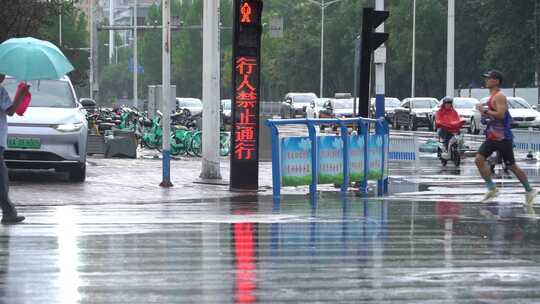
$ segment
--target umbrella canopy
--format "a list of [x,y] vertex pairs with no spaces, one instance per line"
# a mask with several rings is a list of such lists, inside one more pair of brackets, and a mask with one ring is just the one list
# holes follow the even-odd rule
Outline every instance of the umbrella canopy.
[[74,69],[71,64],[58,47],[47,41],[37,39],[29,37],[27,38],[12,38],[0,44],[0,73],[12,76],[20,80],[35,80],[58,79]]

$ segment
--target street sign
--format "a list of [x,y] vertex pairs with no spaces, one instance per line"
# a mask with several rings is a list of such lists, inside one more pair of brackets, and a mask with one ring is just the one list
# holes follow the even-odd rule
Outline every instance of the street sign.
[[273,16],[270,18],[269,27],[269,31],[270,37],[275,38],[282,38],[283,36],[283,26],[284,22],[282,16]]
[[232,126],[231,135],[232,147],[230,177],[230,190],[258,190],[259,131],[260,69],[260,49],[262,28],[261,17],[263,4],[261,0],[234,0],[233,69],[232,82],[233,86],[232,99]]

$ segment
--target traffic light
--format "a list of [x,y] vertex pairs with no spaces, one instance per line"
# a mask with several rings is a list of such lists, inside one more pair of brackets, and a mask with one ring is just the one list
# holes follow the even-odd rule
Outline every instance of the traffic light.
[[359,92],[359,116],[368,117],[369,113],[370,79],[370,75],[371,61],[373,52],[387,40],[389,36],[387,33],[379,33],[375,32],[376,28],[384,22],[389,16],[389,11],[377,11],[372,8],[364,8],[363,13],[363,22],[361,40],[361,54],[359,84],[358,83],[359,89],[357,92]]

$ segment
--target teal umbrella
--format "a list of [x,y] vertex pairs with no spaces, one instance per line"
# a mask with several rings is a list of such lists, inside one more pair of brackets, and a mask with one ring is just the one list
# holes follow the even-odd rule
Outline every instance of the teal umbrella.
[[19,80],[35,80],[58,79],[74,69],[70,62],[64,55],[59,48],[50,42],[29,37],[25,38],[14,38],[7,40],[0,45],[0,74],[10,75]]

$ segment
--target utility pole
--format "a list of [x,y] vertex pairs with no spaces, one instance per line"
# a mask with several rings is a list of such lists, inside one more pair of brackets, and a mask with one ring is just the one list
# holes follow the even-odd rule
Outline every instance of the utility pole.
[[98,55],[97,30],[95,14],[94,0],[89,0],[89,10],[90,18],[89,16],[90,34],[90,55],[89,59],[90,63],[90,73],[89,77],[90,91],[90,98],[93,99],[94,97],[94,93],[99,90],[97,79],[98,77],[97,69],[98,63],[97,59]]
[[[133,33],[134,45],[133,43],[134,48],[133,53],[133,80],[134,102],[134,107],[138,109],[138,45],[137,40],[138,42],[137,23],[137,0],[134,0],[133,17],[133,22],[134,20],[133,27],[134,25]],[[166,113],[162,114],[166,115]],[[168,134],[170,133],[166,133],[164,134]]]
[[[374,61],[376,69],[375,72],[376,81],[375,82],[376,106],[376,118],[384,117],[384,108],[385,86],[385,74],[386,52],[386,48],[384,44],[374,51]],[[376,4],[375,9],[378,11],[384,11],[384,0],[376,0]],[[384,22],[379,27],[375,28],[377,33],[384,33]]]
[[[110,30],[109,35],[109,64],[112,64],[112,60],[114,55],[113,53],[115,50],[114,32]],[[114,25],[114,0],[109,0],[109,23],[110,25]]]
[[173,186],[170,177],[170,138],[167,134],[170,134],[170,88],[170,75],[171,35],[170,4],[170,0],[162,0],[162,46],[163,50],[162,55],[162,92],[163,116],[162,121],[163,129],[163,133],[168,136],[163,136],[163,148],[162,152],[163,158],[163,162],[162,169],[163,173],[161,185],[159,186],[167,188]]
[[60,7],[59,18],[59,47],[63,46],[62,45],[62,7]]
[[357,36],[357,37],[354,42],[355,46],[354,70],[353,95],[353,116],[357,117],[358,108],[357,110],[358,85],[357,87],[358,81],[360,65],[361,40],[361,36]]
[[413,20],[412,41],[412,64],[411,85],[411,97],[415,97],[415,59],[416,39],[416,0],[413,0]]
[[448,0],[448,17],[447,40],[447,76],[446,95],[452,97],[454,96],[454,69],[455,54],[454,56],[455,48],[454,49],[455,41],[455,0]]
[[538,104],[540,107],[540,1],[536,1],[535,10],[535,43],[536,65],[536,71],[535,75],[536,85],[538,92]]
[[335,0],[324,2],[327,0],[314,1],[316,0],[306,0],[311,3],[320,7],[321,11],[321,21],[320,44],[320,96],[318,97],[323,98],[324,80],[324,29],[325,9],[331,5],[338,2],[342,1],[344,0]]
[[203,108],[202,159],[202,171],[200,175],[201,179],[221,179],[219,153],[220,117],[220,52],[219,39],[220,35],[219,26],[219,0],[205,0],[203,8]]
[[324,70],[324,27],[325,7],[325,0],[321,0],[321,33],[320,44],[321,42],[320,51],[320,98],[323,98],[323,90]]

